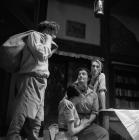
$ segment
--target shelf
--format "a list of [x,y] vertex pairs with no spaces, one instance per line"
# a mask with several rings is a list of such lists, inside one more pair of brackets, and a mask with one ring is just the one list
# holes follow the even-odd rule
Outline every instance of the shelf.
[[120,88],[125,89],[138,90],[139,92],[139,85],[127,84],[119,83],[115,83],[115,87],[118,88],[116,87]]
[[113,72],[113,88],[114,96],[112,101],[115,101],[111,104],[116,108],[121,109],[139,109],[139,69],[134,67],[126,67],[122,66],[122,68],[118,65],[116,66],[114,66]]
[[139,102],[139,97],[134,97],[122,96],[114,96],[117,98],[121,100],[124,100],[122,99],[133,102],[136,101],[134,102]]

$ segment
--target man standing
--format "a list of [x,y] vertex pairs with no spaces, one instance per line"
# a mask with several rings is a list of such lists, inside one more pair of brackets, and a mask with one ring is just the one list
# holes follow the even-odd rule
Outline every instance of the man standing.
[[[52,54],[56,51],[57,47],[53,40],[56,36],[57,33],[59,29],[59,25],[55,22],[44,21],[39,24],[38,31],[34,31],[30,32],[27,36],[23,38],[25,45],[22,51],[22,57],[20,65],[20,70],[19,70],[15,85],[18,93],[17,93],[16,97],[17,105],[16,105],[10,126],[8,130],[7,137],[8,140],[20,140],[22,139],[21,132],[25,123],[27,119],[31,120],[30,131],[27,136],[28,140],[37,140],[41,126],[41,123],[44,119],[44,100],[45,92],[47,85],[47,79],[49,76],[48,62],[48,58],[52,56]],[[56,46],[53,50],[53,43]]]

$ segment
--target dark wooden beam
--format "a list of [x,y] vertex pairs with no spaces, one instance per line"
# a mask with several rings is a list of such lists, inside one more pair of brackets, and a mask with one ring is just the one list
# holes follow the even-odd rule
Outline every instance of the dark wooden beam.
[[103,57],[103,53],[101,47],[97,45],[85,43],[73,41],[62,39],[56,39],[56,41],[59,46],[59,50],[62,51],[69,52],[73,53],[82,54],[93,56]]
[[107,94],[107,105],[105,106],[109,107],[109,100],[110,96],[109,98],[110,92],[110,60],[111,62],[110,57],[110,34],[109,27],[110,9],[109,0],[105,0],[104,3],[104,14],[105,15],[101,16],[100,20],[101,32],[100,30],[101,34],[100,32],[101,37],[100,35],[101,41],[101,46],[103,54],[104,60],[104,72],[106,76],[107,93],[106,96]]

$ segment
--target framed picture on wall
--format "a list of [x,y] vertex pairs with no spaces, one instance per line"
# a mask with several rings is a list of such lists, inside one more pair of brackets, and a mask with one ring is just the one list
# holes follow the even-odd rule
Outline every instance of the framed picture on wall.
[[80,38],[81,39],[85,39],[86,24],[75,21],[67,20],[66,25],[66,35],[70,37]]

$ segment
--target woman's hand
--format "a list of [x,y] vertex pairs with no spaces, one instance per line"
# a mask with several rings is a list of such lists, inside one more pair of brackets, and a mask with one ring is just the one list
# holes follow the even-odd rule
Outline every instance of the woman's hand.
[[81,131],[90,125],[89,121],[87,120],[89,119],[82,119],[80,123],[81,124],[76,127],[75,126],[73,121],[68,123],[68,133],[72,136],[79,133]]
[[82,124],[84,128],[85,128],[90,125],[90,121],[87,119],[85,118],[81,120],[81,126]]

